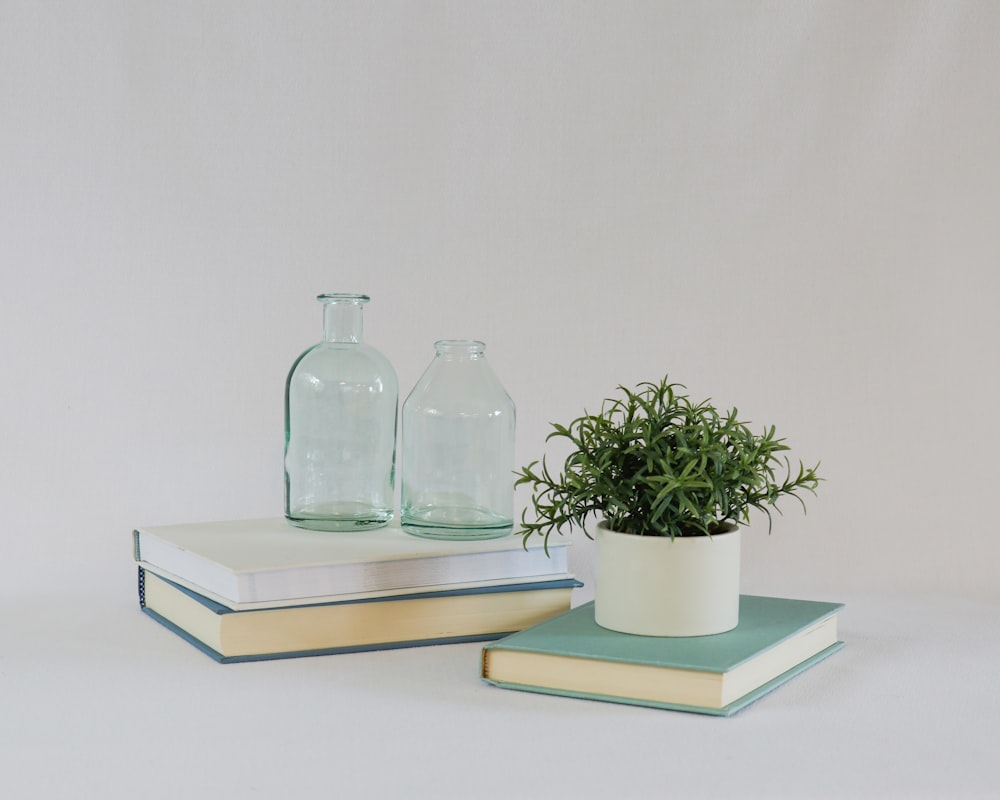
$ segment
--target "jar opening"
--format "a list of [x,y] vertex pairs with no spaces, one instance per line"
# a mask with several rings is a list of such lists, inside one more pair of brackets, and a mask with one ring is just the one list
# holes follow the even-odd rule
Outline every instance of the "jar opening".
[[436,352],[440,354],[483,354],[486,345],[481,341],[475,340],[449,339],[436,341],[434,345]]
[[364,304],[370,301],[370,296],[358,293],[325,293],[317,296],[317,300],[325,304],[330,303],[353,303],[359,305]]

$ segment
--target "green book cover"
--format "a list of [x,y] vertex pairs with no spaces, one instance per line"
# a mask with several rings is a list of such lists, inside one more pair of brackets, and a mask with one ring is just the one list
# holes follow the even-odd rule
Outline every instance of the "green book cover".
[[646,637],[615,632],[596,625],[591,602],[484,647],[481,677],[500,687],[722,715],[729,715],[844,646],[837,638],[836,617],[843,604],[745,595],[740,599],[740,623],[730,632],[704,637]]

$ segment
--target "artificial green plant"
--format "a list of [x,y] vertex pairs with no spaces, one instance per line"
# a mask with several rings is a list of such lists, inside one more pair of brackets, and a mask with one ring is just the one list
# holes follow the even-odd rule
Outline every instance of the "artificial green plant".
[[573,446],[558,476],[551,473],[544,458],[517,470],[516,485],[531,486],[531,505],[522,516],[524,538],[541,534],[547,545],[549,534],[579,527],[589,536],[585,523],[589,518],[604,519],[612,530],[640,535],[679,537],[706,536],[749,523],[751,508],[765,512],[771,526],[771,512],[781,496],[793,496],[805,507],[801,491],[815,492],[820,479],[816,467],[794,469],[783,453],[790,449],[771,427],[756,435],[738,416],[737,408],[721,414],[708,400],[696,403],[678,390],[686,388],[664,377],[659,383],[643,382],[633,390],[619,385],[620,397],[605,399],[598,414],[585,413],[566,426],[554,423],[546,440],[565,439]]

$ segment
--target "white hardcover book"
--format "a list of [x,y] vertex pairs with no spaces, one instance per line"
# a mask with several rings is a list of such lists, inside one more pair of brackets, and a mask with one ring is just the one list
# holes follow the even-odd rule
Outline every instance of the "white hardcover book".
[[521,537],[515,534],[495,539],[471,541],[430,540],[408,535],[397,524],[361,532],[316,532],[296,528],[280,517],[250,520],[225,521],[138,528],[134,530],[135,559],[142,566],[210,596],[233,609],[327,602],[342,596],[389,596],[395,593],[436,590],[445,585],[495,584],[537,581],[568,577],[567,540],[549,540],[548,555],[540,542],[530,542],[526,548]]

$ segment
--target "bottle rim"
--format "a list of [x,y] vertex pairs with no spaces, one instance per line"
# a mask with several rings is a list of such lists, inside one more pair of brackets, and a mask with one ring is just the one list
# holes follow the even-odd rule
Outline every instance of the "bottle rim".
[[439,353],[452,353],[457,352],[482,353],[485,348],[485,343],[479,340],[467,339],[444,339],[439,340],[434,343],[435,350]]
[[358,293],[324,293],[317,295],[316,299],[323,303],[351,302],[357,304],[364,304],[370,301],[370,296]]

